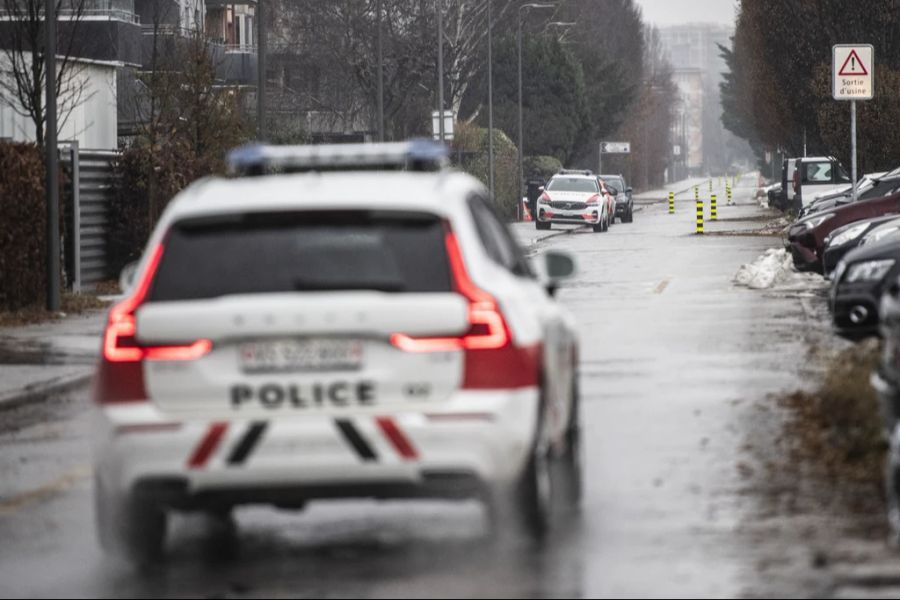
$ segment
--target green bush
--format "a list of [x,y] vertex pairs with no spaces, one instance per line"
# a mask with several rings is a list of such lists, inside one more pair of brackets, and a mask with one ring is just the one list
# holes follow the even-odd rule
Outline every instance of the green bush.
[[16,310],[43,301],[46,288],[46,204],[44,196],[44,166],[40,151],[36,145],[19,143],[0,143],[0,238],[0,310]]
[[[506,218],[513,219],[516,214],[516,199],[518,195],[517,148],[504,132],[494,128],[494,165],[495,201],[498,211]],[[462,122],[455,125],[453,152],[461,158],[459,168],[479,179],[487,186],[489,182],[488,165],[488,134],[487,129]]]

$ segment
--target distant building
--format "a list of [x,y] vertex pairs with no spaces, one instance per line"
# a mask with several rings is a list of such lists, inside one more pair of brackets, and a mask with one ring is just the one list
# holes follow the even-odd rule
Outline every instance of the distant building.
[[723,172],[731,166],[733,141],[721,125],[721,106],[719,85],[727,68],[717,45],[731,47],[732,26],[712,24],[688,24],[668,27],[660,29],[660,36],[674,70],[674,79],[681,93],[681,101],[677,121],[679,129],[674,137],[678,140],[683,140],[687,147],[682,149],[684,164],[692,173],[701,174],[712,172]]

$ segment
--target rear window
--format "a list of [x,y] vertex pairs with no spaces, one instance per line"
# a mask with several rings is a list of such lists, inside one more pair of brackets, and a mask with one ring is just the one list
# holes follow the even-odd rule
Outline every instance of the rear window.
[[620,178],[614,177],[604,177],[603,180],[607,185],[612,187],[619,192],[623,192],[625,188],[624,180]]
[[391,292],[451,292],[452,288],[444,239],[444,225],[438,217],[424,213],[353,211],[254,213],[188,220],[175,224],[167,235],[164,253],[149,294],[149,301],[197,300],[236,294],[368,290]]
[[584,177],[553,177],[546,187],[547,191],[568,192],[584,192],[586,193],[599,191],[598,183],[596,179]]

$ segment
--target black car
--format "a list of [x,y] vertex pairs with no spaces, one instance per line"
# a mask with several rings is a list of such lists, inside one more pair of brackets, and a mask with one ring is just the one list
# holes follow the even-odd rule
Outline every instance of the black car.
[[872,231],[885,224],[900,221],[896,214],[872,219],[850,223],[835,230],[825,238],[825,249],[823,255],[823,273],[827,276],[832,273],[846,254],[858,247],[866,236]]
[[599,177],[609,186],[617,190],[618,194],[615,198],[616,205],[615,216],[619,218],[620,222],[627,223],[633,222],[633,206],[632,189],[626,182],[622,175],[600,175]]
[[843,337],[853,340],[879,334],[879,303],[888,283],[894,283],[900,275],[900,235],[893,234],[876,243],[863,246],[849,252],[839,264],[835,272],[831,289],[830,302],[835,330]]
[[889,281],[886,292],[880,299],[881,324],[880,329],[884,342],[880,364],[871,381],[879,397],[884,425],[885,437],[890,440],[887,461],[887,479],[888,521],[891,528],[891,537],[894,545],[900,545],[900,433],[897,426],[900,419],[900,282],[894,275]]

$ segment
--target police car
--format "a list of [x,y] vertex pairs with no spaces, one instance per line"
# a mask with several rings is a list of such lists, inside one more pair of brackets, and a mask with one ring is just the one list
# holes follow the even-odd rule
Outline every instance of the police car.
[[556,287],[575,270],[572,258],[549,251],[534,269],[493,209],[486,189],[472,177],[447,170],[444,148],[427,142],[349,146],[289,147],[250,146],[234,151],[229,158],[234,176],[197,181],[172,200],[152,234],[125,299],[110,309],[96,378],[95,493],[98,536],[104,548],[142,563],[163,557],[168,516],[174,511],[206,511],[220,515],[246,503],[298,509],[311,500],[334,498],[482,498],[497,515],[517,514],[516,524],[538,539],[548,530],[552,506],[577,503],[581,488],[577,382],[577,339],[572,318],[552,299]]
[[551,178],[537,202],[537,213],[535,221],[537,230],[546,230],[551,228],[553,223],[591,225],[594,232],[606,232],[615,218],[615,204],[604,183],[588,170],[562,170]]

